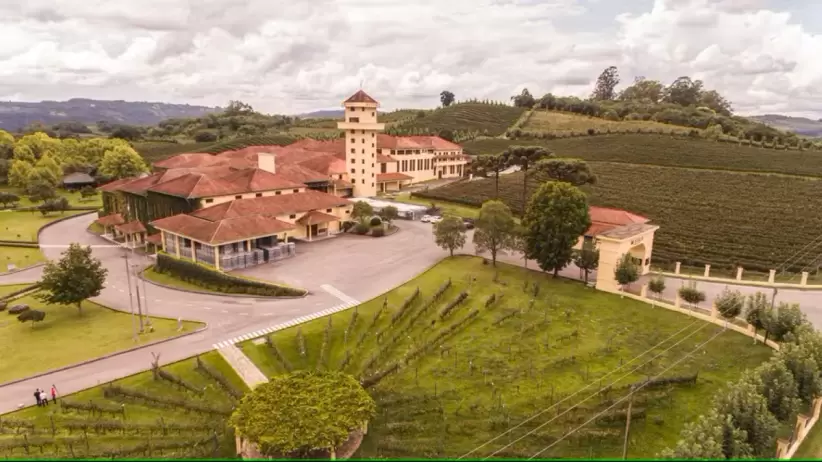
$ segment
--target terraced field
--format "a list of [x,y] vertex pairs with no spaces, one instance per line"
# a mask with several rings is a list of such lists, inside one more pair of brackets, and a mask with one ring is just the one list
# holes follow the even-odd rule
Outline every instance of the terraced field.
[[[683,264],[699,266],[708,263],[717,268],[734,268],[739,265],[751,270],[767,271],[780,265],[792,254],[817,237],[822,226],[822,216],[808,211],[822,210],[822,197],[818,194],[822,180],[767,174],[754,174],[616,163],[597,162],[590,165],[597,176],[597,185],[586,189],[591,204],[626,209],[646,216],[661,227],[655,237],[653,261],[656,266],[681,260]],[[494,195],[493,179],[486,179],[449,185],[426,192],[415,193],[416,197],[462,203],[477,206]],[[515,210],[521,210],[522,175],[516,173],[500,177],[500,197]],[[810,255],[792,268],[797,272],[813,264],[817,255]],[[533,178],[528,190],[535,190],[540,180]]]
[[[772,354],[768,348],[752,345],[748,338],[722,328],[635,301],[587,289],[577,283],[503,264],[494,269],[476,257],[452,257],[405,285],[353,309],[241,344],[243,351],[269,376],[302,369],[342,370],[359,377],[377,403],[378,412],[358,453],[357,458],[454,457],[528,457],[558,440],[567,431],[595,417],[590,425],[540,456],[545,457],[613,457],[621,455],[626,409],[620,402],[632,383],[659,375],[678,383],[649,387],[637,395],[633,405],[630,445],[631,457],[651,457],[676,442],[685,423],[705,411],[718,385],[739,376],[742,370],[760,363]],[[488,445],[482,445],[507,430],[512,431]],[[596,393],[610,384],[610,392]],[[535,415],[526,425],[514,427]],[[535,417],[537,410],[551,410]]]
[[[0,456],[16,459],[75,458],[235,458],[234,433],[226,424],[227,418],[247,387],[216,352],[210,352],[197,359],[190,359],[163,367],[157,377],[149,371],[58,399],[58,403],[43,407],[32,407],[0,417]],[[21,397],[28,405],[34,396]]]
[[652,121],[611,121],[606,119],[556,111],[536,110],[531,115],[527,122],[522,126],[522,131],[545,133],[559,133],[586,132],[591,129],[601,132],[611,131],[615,132],[622,131],[631,131],[639,129],[669,132],[688,133],[692,128],[669,125]]
[[511,106],[486,104],[482,103],[460,103],[445,108],[441,108],[427,113],[425,117],[412,119],[396,126],[406,129],[416,128],[437,131],[443,130],[460,131],[476,131],[489,136],[497,136],[503,134],[511,125],[515,123],[524,112],[524,108],[519,108]]

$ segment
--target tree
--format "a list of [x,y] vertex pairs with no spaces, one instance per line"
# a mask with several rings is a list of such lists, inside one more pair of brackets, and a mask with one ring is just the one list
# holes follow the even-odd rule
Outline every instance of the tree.
[[558,276],[558,272],[569,264],[573,258],[573,248],[591,224],[586,196],[579,189],[569,184],[560,182],[546,182],[537,190],[528,203],[523,220],[523,227],[527,229],[526,253],[528,258],[535,260],[543,271],[553,271],[554,278]]
[[[502,154],[501,158],[506,162],[506,166],[518,166],[523,173],[523,181],[522,204],[525,205],[528,197],[527,195],[528,175],[530,166],[543,159],[553,155],[543,147],[539,146],[511,146]],[[498,183],[498,174],[496,182]]]
[[446,215],[440,222],[435,224],[433,230],[436,244],[445,250],[449,251],[452,257],[454,253],[454,250],[462,248],[466,242],[465,224],[461,218],[451,215]]
[[147,173],[149,169],[142,157],[131,147],[118,145],[105,152],[99,167],[99,172],[106,177],[113,179],[121,179],[136,176],[142,173]]
[[673,449],[664,451],[660,454],[660,458],[671,459],[730,459],[749,458],[752,451],[746,440],[748,435],[735,427],[731,415],[720,415],[715,411],[711,411],[706,415],[700,416],[697,422],[687,424],[681,438]]
[[513,234],[516,228],[516,224],[508,206],[497,200],[493,200],[483,203],[476,221],[473,242],[478,252],[483,252],[487,251],[491,253],[492,263],[495,267],[498,252],[507,250],[512,248],[513,240]]
[[28,134],[22,137],[15,143],[14,150],[14,159],[25,160],[33,164],[45,153],[55,153],[60,150],[60,139],[53,138],[42,132]]
[[112,150],[119,145],[125,148],[131,148],[127,141],[120,139],[90,138],[81,142],[78,148],[80,159],[84,164],[95,166],[99,166],[106,152]]
[[57,211],[63,212],[67,210],[70,206],[68,200],[64,197],[57,197],[48,199],[42,204],[38,207],[41,213],[45,216],[50,212]]
[[137,140],[141,138],[143,133],[140,127],[129,125],[124,125],[120,124],[122,125],[117,125],[115,129],[111,132],[110,137],[112,138],[124,140],[133,141]]
[[658,275],[650,279],[648,286],[648,290],[649,290],[654,294],[657,299],[660,298],[661,294],[665,291],[666,285],[664,277],[660,273]]
[[594,184],[596,180],[595,176],[591,171],[588,165],[584,160],[572,158],[549,158],[538,161],[534,168],[534,176],[547,178],[556,181],[566,182],[576,186],[582,186],[588,184]]
[[601,73],[597,79],[591,98],[592,100],[601,101],[608,101],[613,100],[617,97],[616,88],[620,81],[618,70],[615,66],[610,66]]
[[228,105],[224,111],[224,114],[231,116],[240,115],[246,115],[254,113],[252,106],[244,102],[235,100],[231,100]]
[[709,90],[701,93],[698,103],[701,106],[707,107],[719,114],[729,116],[732,114],[732,108],[731,103],[722,96],[716,90]]
[[748,382],[741,381],[731,386],[727,387],[725,393],[718,394],[715,400],[714,407],[719,415],[729,415],[734,427],[746,433],[746,443],[750,446],[754,457],[772,457],[774,449],[776,434],[779,424],[774,415],[769,412],[765,397],[759,394],[756,386]]
[[11,206],[12,207],[20,200],[19,196],[15,194],[10,192],[0,191],[0,204],[4,208]]
[[763,364],[756,369],[752,378],[748,378],[757,388],[759,393],[766,399],[768,410],[779,420],[784,422],[793,417],[798,410],[802,402],[798,395],[798,386],[794,377],[783,361],[778,358],[772,358],[771,360]]
[[584,283],[588,285],[589,273],[597,269],[600,255],[599,250],[589,246],[584,245],[581,251],[576,253],[574,260],[574,262],[579,269],[584,273]]
[[508,160],[506,153],[500,153],[502,154],[480,156],[474,159],[473,167],[477,173],[485,177],[492,173],[494,174],[495,186],[495,199],[499,199],[499,177],[501,172],[510,166]]
[[40,158],[35,165],[34,168],[29,177],[29,182],[45,182],[55,187],[59,185],[62,177],[62,169],[49,153],[45,153]]
[[624,292],[627,285],[637,281],[639,277],[639,272],[638,267],[629,253],[625,253],[619,260],[614,272],[615,279],[619,283],[621,291]]
[[624,89],[619,95],[619,99],[625,101],[643,101],[655,104],[659,103],[662,99],[664,92],[664,86],[661,82],[654,80],[648,80],[643,77],[637,77],[633,85]]
[[705,301],[706,297],[704,292],[698,290],[695,281],[690,281],[689,283],[681,286],[678,290],[679,296],[693,308],[698,306],[701,302]]
[[512,96],[511,99],[514,103],[514,107],[520,107],[529,108],[533,107],[536,103],[536,101],[527,88],[523,88],[520,94],[515,96]]
[[298,371],[289,374],[273,376],[269,382],[261,384],[245,395],[229,420],[229,424],[234,427],[236,434],[256,444],[263,455],[276,458],[321,458],[319,452],[337,450],[348,438],[352,431],[363,429],[376,412],[375,402],[354,377],[337,371]]
[[396,220],[399,216],[398,209],[394,206],[386,206],[381,209],[379,213],[380,218],[384,221],[390,225],[392,221]]
[[822,380],[820,380],[820,366],[803,344],[787,343],[783,343],[780,347],[777,358],[791,373],[797,385],[797,395],[804,403],[809,404],[822,392]]
[[35,202],[41,201],[45,203],[45,202],[51,199],[55,199],[57,197],[57,193],[54,187],[48,183],[40,182],[29,184],[27,191],[30,201]]
[[807,322],[804,314],[801,310],[799,304],[789,304],[782,301],[775,310],[769,310],[763,321],[764,328],[771,338],[776,341],[783,341],[788,334],[792,333],[803,324]]
[[441,92],[440,96],[440,100],[443,107],[447,107],[451,105],[455,100],[455,94],[447,90]]
[[196,132],[194,136],[194,140],[199,143],[211,142],[215,142],[217,139],[217,135],[214,131],[208,130],[201,130]]
[[745,303],[745,297],[738,291],[732,291],[726,287],[720,295],[715,300],[716,307],[720,315],[726,319],[726,328],[727,326],[727,321],[734,319],[742,313]]
[[25,322],[30,321],[33,329],[35,323],[41,322],[45,319],[46,313],[42,311],[29,309],[17,316],[17,320],[21,322]]
[[[757,331],[765,328],[764,320],[767,315],[770,308],[770,304],[765,294],[761,292],[756,292],[756,293],[748,297],[745,313],[745,319],[747,323],[754,327],[754,335]],[[766,334],[765,340],[767,340],[767,330],[765,336]],[[754,342],[756,342],[756,338],[754,336]]]
[[511,235],[510,250],[521,253],[523,256],[524,267],[528,269],[527,240],[528,230],[522,226],[515,226],[515,228]]
[[688,76],[683,76],[678,78],[668,87],[664,90],[663,100],[668,103],[684,106],[694,106],[699,103],[702,92],[703,83],[699,80],[693,81]]
[[8,181],[11,186],[22,189],[26,189],[28,185],[30,176],[33,169],[32,164],[26,161],[16,159],[12,161],[8,174]]
[[374,214],[373,207],[369,203],[362,201],[358,201],[354,203],[351,215],[352,218],[362,221],[363,220],[370,220]]
[[100,260],[91,256],[91,247],[85,247],[73,242],[57,262],[51,261],[47,262],[40,282],[42,291],[38,293],[37,297],[47,303],[65,305],[76,304],[78,311],[82,316],[82,302],[89,298],[98,296],[102,290],[108,271],[102,267]]
[[79,192],[83,201],[87,199],[95,196],[98,195],[98,191],[93,187],[88,185],[83,187],[82,187]]

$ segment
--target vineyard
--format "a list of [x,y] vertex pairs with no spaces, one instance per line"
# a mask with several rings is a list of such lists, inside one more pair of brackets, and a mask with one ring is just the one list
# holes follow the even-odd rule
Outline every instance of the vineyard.
[[[198,358],[190,359],[60,398],[57,404],[50,403],[47,407],[32,407],[0,417],[0,456],[13,459],[80,458],[232,458],[236,455],[233,432],[226,424],[227,418],[246,389],[241,380],[215,351]],[[27,395],[25,400],[33,400],[33,396]]]
[[212,143],[184,143],[162,142],[134,142],[133,147],[147,162],[151,163],[163,160],[174,155],[192,152],[197,152],[214,144]]
[[[476,257],[451,257],[405,285],[350,310],[243,343],[241,348],[268,376],[304,369],[343,370],[358,377],[377,403],[378,416],[370,422],[368,433],[355,458],[458,457],[511,428],[511,433],[471,455],[483,458],[522,436],[521,440],[500,452],[496,457],[527,457],[551,443],[569,429],[604,411],[627,392],[630,385],[661,372],[721,329],[674,313],[587,289],[580,284],[502,264],[495,270]],[[674,366],[652,387],[637,395],[632,412],[631,457],[651,457],[676,441],[685,423],[705,411],[717,384],[738,376],[743,369],[762,362],[771,354],[766,347],[753,347],[747,338],[727,330],[705,347],[704,351]],[[626,408],[619,406],[607,412],[568,441],[542,457],[613,457],[621,454]],[[668,340],[652,361],[638,360],[634,372],[629,368],[617,374],[607,374],[651,347]],[[558,409],[531,420],[526,426],[513,428],[540,409],[565,401]],[[572,398],[572,393],[590,385],[586,392]],[[539,431],[529,436],[525,434],[541,425]]]
[[443,130],[478,132],[487,136],[498,136],[504,133],[523,113],[525,109],[511,106],[480,103],[462,103],[428,112],[421,118],[416,117],[400,124],[395,127],[407,130],[417,129],[435,132]]
[[[598,162],[591,165],[597,177],[597,185],[587,188],[591,205],[626,209],[646,216],[661,227],[655,237],[653,261],[655,265],[663,265],[678,261],[695,266],[710,264],[714,267],[735,269],[738,264],[750,270],[766,271],[775,268],[817,236],[822,228],[822,217],[807,212],[822,207],[822,198],[818,193],[821,180],[774,175],[740,173]],[[494,195],[493,179],[457,183],[414,195],[430,200],[441,200],[478,206]],[[521,210],[522,175],[516,174],[500,176],[500,197],[516,211]],[[800,271],[802,267],[813,264],[814,256],[799,262],[791,271]],[[537,189],[538,179],[531,179],[529,191]]]
[[617,135],[589,136],[551,140],[521,140],[487,139],[468,142],[463,145],[465,151],[473,155],[495,154],[503,151],[511,145],[536,145],[545,146],[559,157],[574,157],[592,161],[621,162],[627,163],[752,172],[768,172],[808,176],[822,176],[822,152],[810,150],[798,150],[780,151],[699,139],[650,134],[621,134]]
[[616,121],[570,113],[554,111],[535,110],[523,125],[521,130],[528,132],[561,133],[586,132],[590,129],[598,131],[614,131],[642,129],[647,130],[662,130],[668,133],[672,130],[678,133],[687,134],[691,129],[687,127],[674,126],[653,121],[632,120]]

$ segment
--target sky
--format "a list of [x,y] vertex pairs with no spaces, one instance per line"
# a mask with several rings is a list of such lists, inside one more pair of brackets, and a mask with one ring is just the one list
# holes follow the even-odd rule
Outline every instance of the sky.
[[608,66],[618,66],[623,88],[640,75],[667,83],[687,74],[726,96],[740,114],[780,113],[822,119],[822,3],[818,0],[447,0],[247,0],[240,2],[225,0],[0,0],[0,101],[64,100],[75,97],[182,103],[222,106],[234,99],[250,103],[258,112],[297,113],[340,107],[341,101],[361,87],[380,102],[383,109],[437,107],[441,90],[451,90],[459,100],[472,98],[504,100],[526,88],[537,97],[547,93],[588,96],[599,73]]

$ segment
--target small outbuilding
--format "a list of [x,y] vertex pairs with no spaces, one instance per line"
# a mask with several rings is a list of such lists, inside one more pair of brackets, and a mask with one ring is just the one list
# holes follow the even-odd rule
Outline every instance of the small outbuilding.
[[96,180],[90,175],[86,173],[80,172],[76,172],[65,175],[62,180],[62,184],[64,188],[69,189],[80,189],[86,186],[96,186]]

